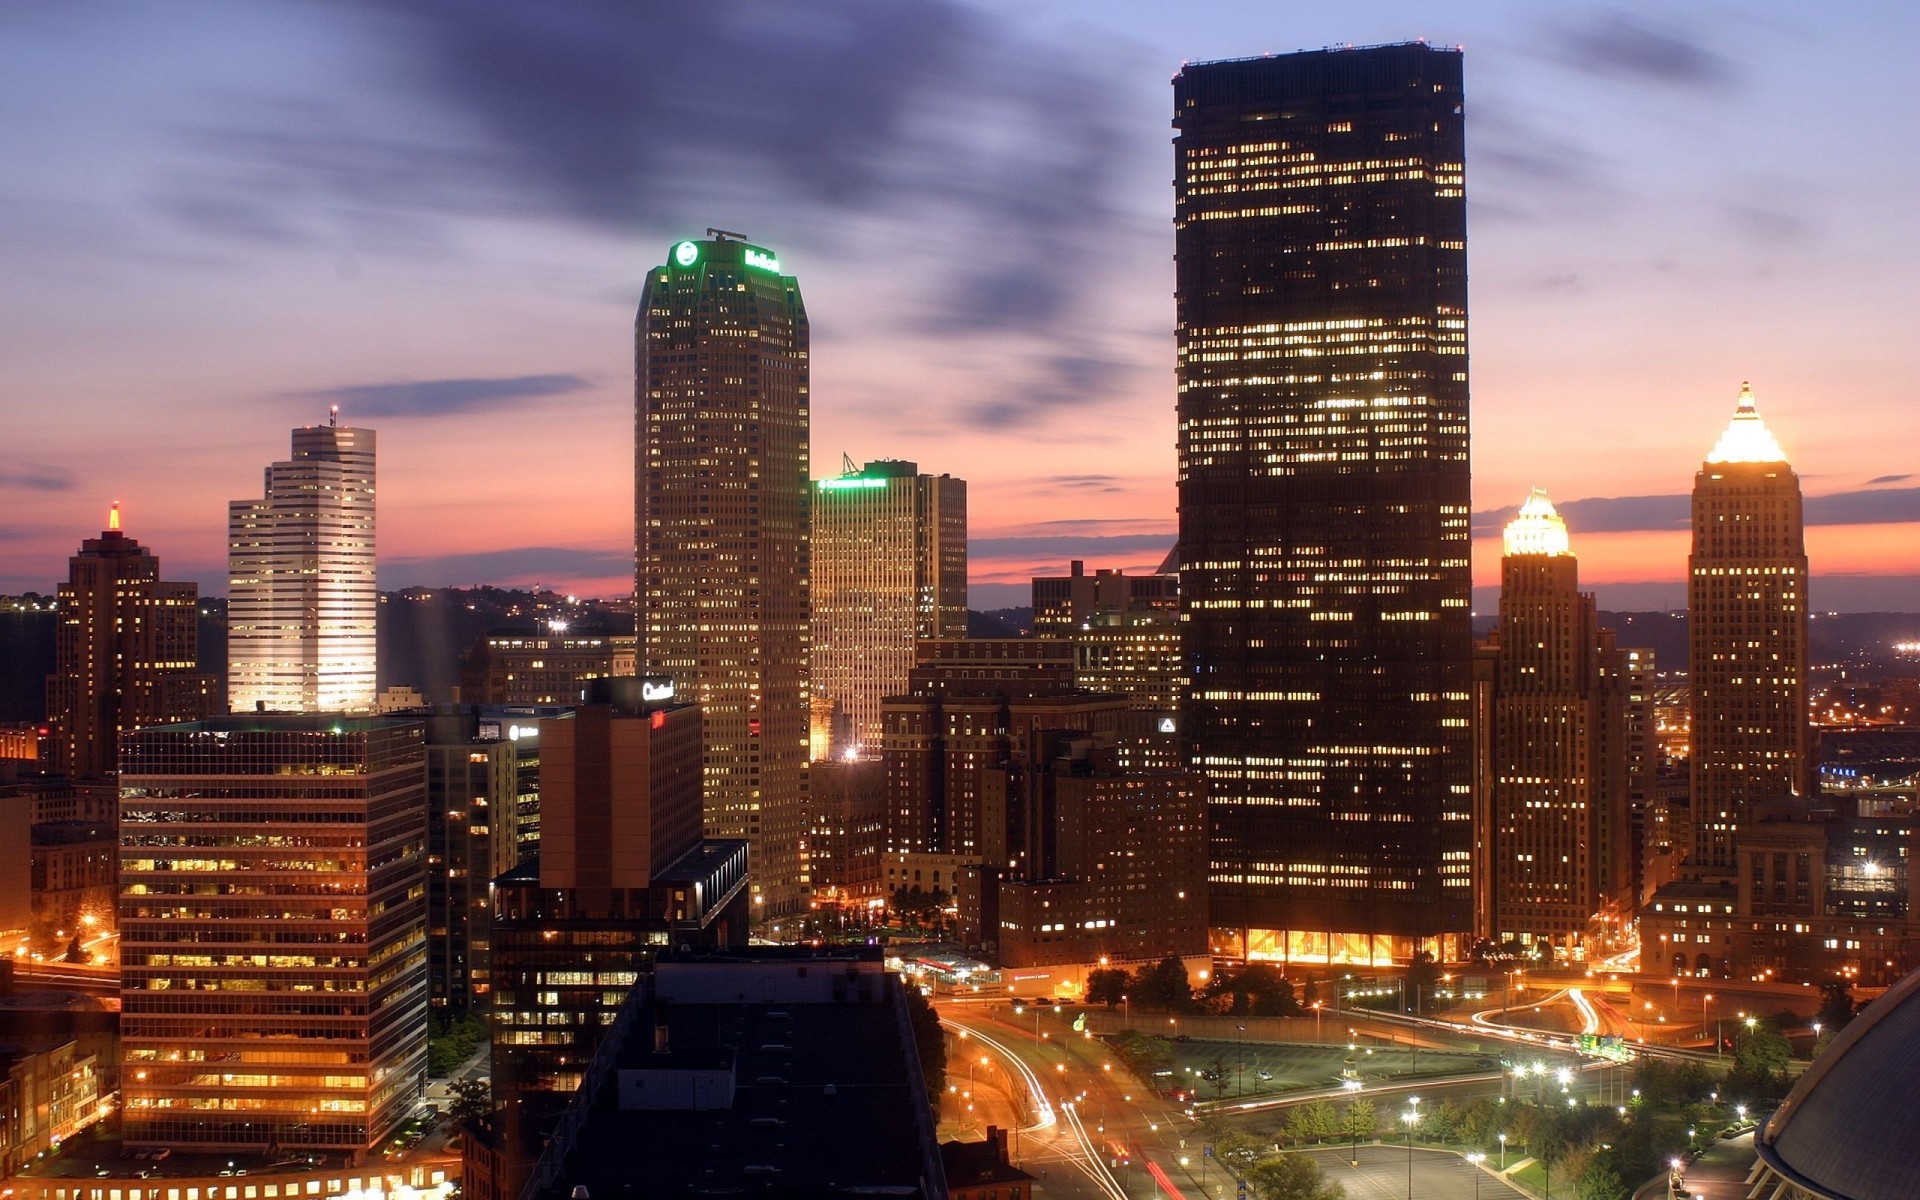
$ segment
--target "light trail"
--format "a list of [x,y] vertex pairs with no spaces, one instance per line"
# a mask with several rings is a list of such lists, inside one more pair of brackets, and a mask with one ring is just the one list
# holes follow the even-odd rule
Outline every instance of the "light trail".
[[1035,1121],[1022,1132],[1030,1132],[1051,1127],[1057,1122],[1056,1113],[1045,1093],[1038,1075],[1005,1044],[979,1030],[942,1018],[941,1024],[983,1044],[996,1053],[1018,1074],[1029,1092]]
[[1075,1163],[1113,1200],[1128,1200],[1126,1193],[1108,1167],[1103,1150],[1088,1133],[1073,1101],[1062,1102],[1063,1123],[1077,1141],[1084,1159]]
[[1586,998],[1581,989],[1576,987],[1568,990],[1567,995],[1582,1018],[1581,1034],[1586,1035],[1595,1035],[1601,1031],[1601,1021],[1593,1006]]
[[1146,1169],[1165,1194],[1173,1200],[1186,1200],[1185,1194],[1177,1187],[1163,1169],[1155,1162],[1149,1158],[1145,1160]]

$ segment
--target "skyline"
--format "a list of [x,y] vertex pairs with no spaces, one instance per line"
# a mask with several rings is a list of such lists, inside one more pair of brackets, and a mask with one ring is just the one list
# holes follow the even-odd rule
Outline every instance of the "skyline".
[[[1894,50],[1920,21],[1892,5],[1842,5],[1811,25],[1792,6],[1581,9],[1545,19],[1516,4],[1468,4],[1438,22],[1412,5],[1312,6],[1279,23],[1244,5],[1174,19],[1148,6],[845,3],[803,24],[757,2],[523,23],[509,5],[474,5],[470,22],[370,3],[207,6],[184,20],[156,5],[9,8],[0,45],[0,142],[23,167],[0,191],[12,271],[0,287],[11,452],[0,468],[0,590],[49,592],[113,499],[173,577],[225,591],[222,512],[294,424],[323,421],[327,405],[383,436],[381,585],[529,583],[614,595],[631,576],[628,340],[644,274],[674,241],[712,225],[744,230],[806,280],[815,329],[813,475],[832,475],[839,456],[907,458],[970,481],[975,607],[999,607],[1071,559],[1144,572],[1173,542],[1172,201],[1165,87],[1181,61],[1418,37],[1467,45],[1477,609],[1497,578],[1499,526],[1535,484],[1557,496],[1602,607],[1680,607],[1685,593],[1686,489],[1747,380],[1806,485],[1814,608],[1902,608],[1920,570],[1920,492],[1900,453],[1914,442],[1897,319],[1911,304],[1916,251],[1896,233],[1919,168],[1877,157],[1920,125]],[[669,46],[776,65],[790,107],[768,116],[765,89],[729,105],[677,60],[638,80],[619,68],[628,48]],[[514,87],[481,87],[492,54]],[[159,36],[178,53],[140,55]],[[1881,576],[1848,590],[1835,575]]]

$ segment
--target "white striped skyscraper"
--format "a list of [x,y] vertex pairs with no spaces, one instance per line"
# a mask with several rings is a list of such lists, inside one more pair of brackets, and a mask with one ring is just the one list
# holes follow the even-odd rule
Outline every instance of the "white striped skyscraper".
[[376,686],[375,431],[327,424],[292,431],[292,458],[266,468],[263,497],[229,502],[229,703],[232,711],[363,712],[374,710]]

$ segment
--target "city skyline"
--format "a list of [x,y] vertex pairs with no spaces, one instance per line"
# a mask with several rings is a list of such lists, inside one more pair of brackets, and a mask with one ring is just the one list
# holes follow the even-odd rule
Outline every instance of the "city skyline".
[[[277,4],[224,30],[219,44],[263,65],[244,68],[212,46],[115,74],[160,10],[125,4],[112,21],[43,9],[10,13],[2,100],[26,116],[5,135],[26,169],[4,188],[22,268],[3,289],[15,453],[0,475],[8,508],[0,589],[50,591],[73,539],[116,497],[179,575],[220,589],[220,502],[246,492],[258,444],[331,401],[384,440],[382,585],[540,582],[595,594],[619,593],[627,553],[619,510],[623,376],[618,337],[658,246],[716,221],[746,230],[809,278],[817,329],[815,477],[842,453],[934,460],[973,483],[975,606],[1015,604],[1027,578],[1075,559],[1146,572],[1171,545],[1173,456],[1165,79],[1183,60],[1420,36],[1468,45],[1475,133],[1466,155],[1475,253],[1476,581],[1487,613],[1506,502],[1536,483],[1553,489],[1604,607],[1678,607],[1684,595],[1686,477],[1743,377],[1804,470],[1814,607],[1893,608],[1920,555],[1920,496],[1899,457],[1912,438],[1896,324],[1914,253],[1893,231],[1912,167],[1878,161],[1876,148],[1915,119],[1887,56],[1910,12],[1846,5],[1809,26],[1784,5],[1711,20],[1705,10],[1581,9],[1544,19],[1510,5],[1465,5],[1442,21],[1404,5],[1303,9],[1283,29],[1239,7],[1180,22],[1141,6],[1057,6],[1018,16],[1000,8],[916,3],[863,30],[829,21],[796,42],[784,67],[832,100],[837,79],[874,113],[872,128],[826,119],[797,133],[804,153],[837,147],[838,183],[775,144],[784,118],[695,121],[693,134],[746,142],[792,203],[755,202],[738,170],[702,173],[699,145],[647,147],[694,157],[684,186],[642,185],[616,146],[599,172],[534,157],[526,109],[476,96],[466,73],[479,41],[525,33],[508,8],[481,7],[467,39],[421,15]],[[767,9],[741,4],[724,20],[595,18],[533,30],[507,65],[522,96],[554,96],[539,51],[663,37],[721,46]],[[909,44],[953,63],[940,84],[902,81],[871,65]],[[986,149],[928,113],[988,96]],[[345,78],[399,115],[395,135],[331,92]],[[615,92],[593,136],[664,98]],[[1034,130],[1055,103],[1068,171],[1044,155]],[[450,168],[437,190],[392,157],[398,146]],[[924,164],[927,148],[954,150],[966,183]],[[242,120],[208,97],[229,92],[263,100]],[[599,54],[579,66],[593,88],[616,88]],[[1061,280],[1032,280],[1028,260],[1057,263]],[[1866,588],[1833,581],[1860,572],[1887,579]],[[1865,102],[1885,120],[1850,120]]]

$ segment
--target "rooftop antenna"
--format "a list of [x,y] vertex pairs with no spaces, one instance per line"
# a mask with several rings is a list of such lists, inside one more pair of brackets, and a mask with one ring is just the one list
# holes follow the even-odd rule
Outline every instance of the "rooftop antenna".
[[330,406],[329,415],[329,428],[337,427],[338,423],[339,406],[336,404]]
[[747,235],[740,233],[708,227],[706,233],[717,240],[722,241],[730,240],[739,241],[747,241]]
[[859,469],[851,458],[850,455],[843,451],[842,460],[842,476],[850,476],[856,474]]

